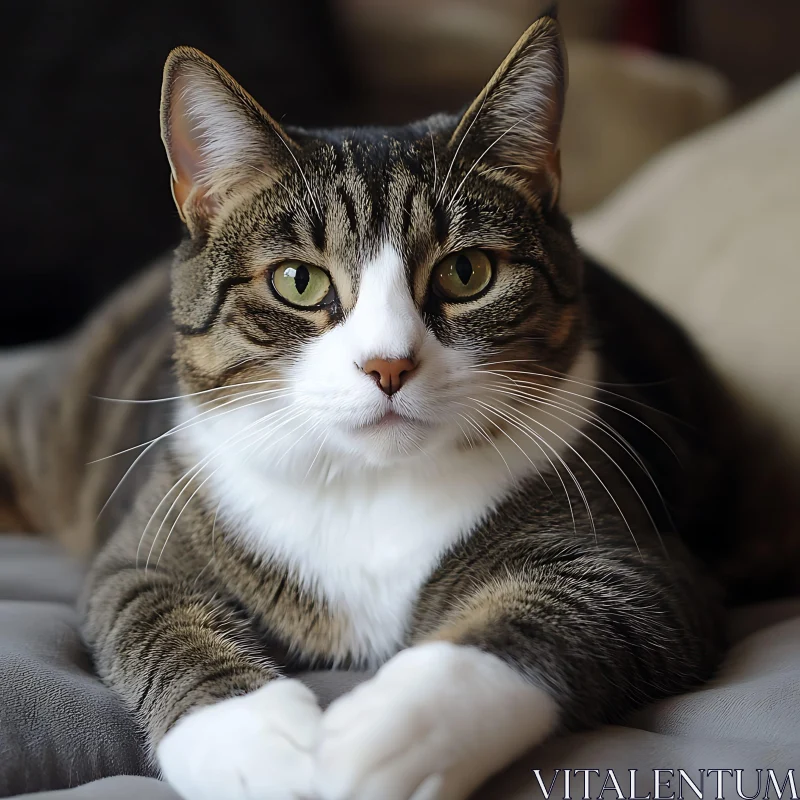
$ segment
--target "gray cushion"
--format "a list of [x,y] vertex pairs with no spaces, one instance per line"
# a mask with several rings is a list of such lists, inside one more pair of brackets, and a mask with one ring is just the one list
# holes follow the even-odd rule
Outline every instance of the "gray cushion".
[[120,776],[94,781],[81,787],[59,791],[45,792],[25,795],[25,800],[36,798],[40,800],[179,800],[178,796],[164,783],[153,778],[126,776]]
[[[151,775],[137,732],[114,695],[92,674],[88,657],[79,640],[77,616],[71,605],[81,581],[81,570],[49,544],[39,540],[0,536],[0,797],[35,791],[33,796],[49,800],[176,800],[176,795],[153,777],[129,777]],[[548,785],[556,768],[615,770],[618,778],[626,778],[630,769],[639,769],[637,791],[641,795],[653,790],[653,769],[683,769],[696,778],[698,769],[774,769],[779,773],[796,767],[800,745],[800,600],[750,607],[731,616],[731,627],[736,643],[716,680],[698,691],[656,704],[636,714],[627,725],[557,739],[531,752],[481,791],[479,797],[521,800],[542,796],[531,770],[537,768]],[[305,677],[325,702],[354,685],[364,675],[341,673],[315,673]],[[572,797],[582,797],[581,776],[572,778]],[[563,772],[557,780],[553,797],[563,797]],[[602,784],[595,775],[591,785],[595,798]],[[754,785],[746,782],[744,790],[752,794]],[[745,780],[756,780],[754,771]]]
[[71,606],[81,581],[81,571],[52,546],[40,541],[14,539],[2,536],[0,540],[0,796],[35,790],[63,788],[108,775],[146,772],[146,762],[132,722],[114,695],[93,675],[88,655],[79,637],[77,615]]

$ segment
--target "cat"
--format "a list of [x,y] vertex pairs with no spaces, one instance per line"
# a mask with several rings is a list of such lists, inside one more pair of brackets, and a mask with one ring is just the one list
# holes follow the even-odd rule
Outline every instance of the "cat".
[[[558,203],[560,176],[558,140],[566,93],[566,61],[558,21],[548,14],[533,23],[468,110],[390,129],[309,130],[279,126],[217,63],[191,47],[172,51],[165,67],[161,119],[173,196],[187,234],[171,265],[158,263],[102,308],[73,337],[33,355],[5,390],[0,490],[6,517],[33,530],[54,530],[75,550],[96,555],[82,602],[86,637],[96,668],[136,717],[161,775],[187,800],[261,798],[377,799],[465,798],[489,777],[550,735],[620,720],[641,704],[695,687],[712,676],[724,651],[722,574],[742,540],[735,514],[743,449],[740,413],[686,336],[661,312],[580,251]],[[365,666],[378,672],[325,710],[296,674],[304,669]]]

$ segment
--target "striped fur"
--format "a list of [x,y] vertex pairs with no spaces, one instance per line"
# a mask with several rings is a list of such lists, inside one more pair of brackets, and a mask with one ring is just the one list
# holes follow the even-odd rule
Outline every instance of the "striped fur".
[[[461,118],[441,115],[402,128],[325,131],[282,130],[223,70],[196,50],[178,49],[166,65],[163,122],[176,202],[189,232],[170,269],[158,264],[98,312],[79,333],[38,356],[4,389],[0,497],[9,524],[54,531],[77,551],[99,553],[84,596],[85,630],[98,670],[138,719],[165,774],[186,797],[241,797],[249,781],[261,797],[408,797],[426,780],[444,797],[462,797],[526,746],[555,731],[613,722],[646,701],[689,688],[712,676],[722,650],[720,573],[737,578],[736,555],[748,541],[732,499],[743,494],[743,426],[737,412],[684,335],[661,313],[579,252],[558,203],[558,133],[566,73],[556,22],[544,17],[528,32],[472,107]],[[478,246],[490,254],[495,276],[484,294],[465,304],[444,301],[431,290],[431,270],[446,254]],[[367,688],[321,715],[312,696],[284,678],[301,668],[335,666],[384,666]],[[311,311],[284,304],[270,286],[270,268],[286,259],[321,265],[337,289],[334,303]],[[404,357],[411,353],[420,363],[411,381],[388,401],[359,368],[368,357]],[[409,741],[387,734],[396,721],[385,708],[408,714]],[[370,427],[388,407],[403,417],[391,433]],[[153,441],[129,471],[141,448],[87,467],[88,462]],[[96,397],[181,399],[127,405]],[[395,756],[371,747],[389,741]],[[458,672],[462,694],[450,695]]]

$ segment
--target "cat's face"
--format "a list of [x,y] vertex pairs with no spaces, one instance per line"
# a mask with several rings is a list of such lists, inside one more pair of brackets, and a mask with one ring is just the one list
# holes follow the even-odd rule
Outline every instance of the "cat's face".
[[558,187],[557,137],[563,101],[563,65],[556,23],[544,18],[529,31],[477,101],[462,118],[439,116],[400,129],[314,132],[280,130],[227,75],[197,51],[176,51],[165,74],[164,134],[173,169],[173,192],[192,236],[179,252],[174,272],[173,305],[178,331],[178,369],[188,393],[229,386],[215,414],[228,402],[231,435],[252,446],[257,432],[265,449],[293,451],[288,461],[306,461],[322,453],[371,466],[487,441],[516,418],[521,397],[507,380],[518,369],[544,384],[569,370],[583,339],[580,288],[580,258],[563,217],[552,207]]

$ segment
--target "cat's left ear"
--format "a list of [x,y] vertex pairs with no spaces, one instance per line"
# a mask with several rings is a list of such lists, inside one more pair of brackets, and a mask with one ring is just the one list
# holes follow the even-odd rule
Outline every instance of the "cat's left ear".
[[523,178],[526,188],[548,207],[556,203],[561,184],[559,138],[564,109],[567,80],[567,62],[559,22],[549,14],[537,20],[523,35],[481,93],[464,114],[450,140],[451,149],[458,148],[463,141],[463,152],[480,157],[480,162],[511,170]]
[[161,108],[161,132],[171,169],[172,193],[180,214],[191,230],[197,226],[203,227],[217,212],[227,196],[258,176],[276,177],[299,147],[239,84],[215,61],[194,48],[178,47],[169,54],[164,71]]

